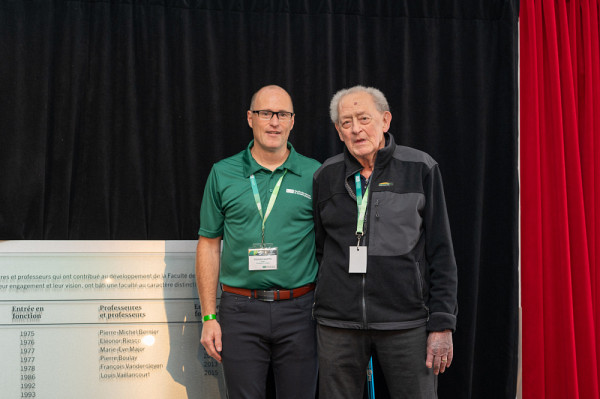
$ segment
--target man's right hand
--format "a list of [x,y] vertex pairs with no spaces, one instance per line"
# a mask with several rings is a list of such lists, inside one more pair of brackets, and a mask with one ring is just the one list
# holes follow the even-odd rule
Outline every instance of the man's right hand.
[[221,340],[222,336],[220,324],[215,320],[209,320],[204,322],[202,328],[201,343],[205,349],[208,354],[213,358],[219,362],[221,362],[222,341]]

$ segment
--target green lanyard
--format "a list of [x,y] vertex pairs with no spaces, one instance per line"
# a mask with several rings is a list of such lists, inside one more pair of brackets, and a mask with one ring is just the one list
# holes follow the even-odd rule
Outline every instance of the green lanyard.
[[254,175],[250,175],[250,181],[256,204],[260,215],[262,220],[262,233],[261,244],[264,244],[265,223],[272,210],[280,188],[283,178],[287,172],[287,168],[279,179],[270,197],[266,211],[263,217],[263,215],[260,197],[256,181]]
[[357,198],[358,218],[357,222],[356,235],[358,240],[357,245],[358,246],[360,245],[360,241],[363,235],[364,221],[367,207],[368,199],[369,186],[366,187],[364,199],[362,193],[362,187],[361,183],[360,172],[355,173],[356,196]]

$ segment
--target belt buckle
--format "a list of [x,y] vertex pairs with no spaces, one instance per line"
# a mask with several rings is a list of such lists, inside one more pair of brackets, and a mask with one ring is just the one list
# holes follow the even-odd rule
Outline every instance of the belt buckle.
[[255,293],[255,298],[262,301],[269,302],[275,301],[275,295],[276,291],[270,290],[256,290]]

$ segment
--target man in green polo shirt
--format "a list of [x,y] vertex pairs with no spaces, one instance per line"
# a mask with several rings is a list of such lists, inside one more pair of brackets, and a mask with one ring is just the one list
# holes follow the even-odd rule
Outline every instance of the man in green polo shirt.
[[[247,115],[248,124],[252,129],[254,138],[245,150],[214,165],[207,181],[201,207],[199,238],[196,261],[197,280],[203,316],[202,343],[208,354],[223,364],[229,398],[265,398],[268,367],[273,368],[277,398],[315,398],[317,369],[315,326],[311,313],[317,268],[312,210],[312,176],[320,165],[317,161],[298,154],[287,140],[294,123],[293,105],[289,94],[279,86],[265,86],[253,95]],[[216,294],[219,281],[223,285],[218,320],[216,314]]]

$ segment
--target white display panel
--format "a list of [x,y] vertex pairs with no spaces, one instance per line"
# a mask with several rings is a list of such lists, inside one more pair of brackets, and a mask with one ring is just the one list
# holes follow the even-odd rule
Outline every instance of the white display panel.
[[144,398],[226,398],[221,366],[206,354],[199,341],[201,332],[201,318],[194,271],[196,241],[0,241],[0,376],[1,398]]

